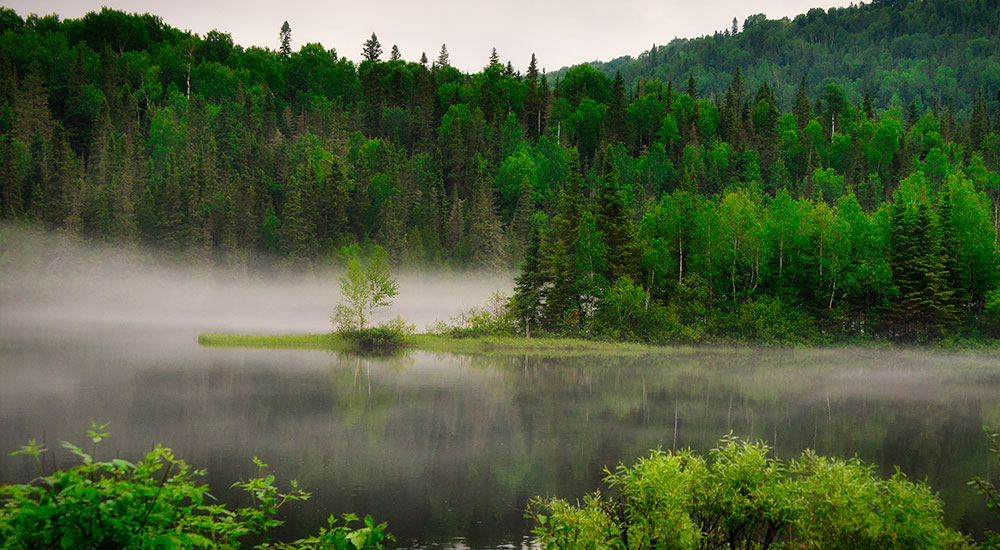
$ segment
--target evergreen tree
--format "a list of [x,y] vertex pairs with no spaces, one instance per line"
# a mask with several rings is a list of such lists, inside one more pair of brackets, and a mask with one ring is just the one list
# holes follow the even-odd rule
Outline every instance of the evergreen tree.
[[625,96],[624,81],[620,73],[616,73],[611,94],[611,102],[608,109],[606,126],[608,135],[607,136],[610,143],[620,142],[625,140],[626,124],[626,106],[627,100]]
[[873,103],[869,91],[865,90],[862,106],[862,111],[868,120],[873,120],[875,117],[875,111]]
[[470,215],[468,238],[472,261],[474,266],[497,271],[505,265],[506,256],[503,245],[504,240],[501,222],[496,212],[493,190],[483,177],[479,176],[474,186]]
[[399,60],[401,59],[401,55],[397,45],[393,44],[392,48],[391,49],[390,59],[394,61]]
[[279,34],[280,43],[279,52],[282,56],[288,58],[291,54],[291,30],[288,21],[284,21],[280,29]]
[[990,130],[990,123],[988,111],[981,94],[975,103],[969,120],[968,129],[968,146],[971,151],[978,151],[982,149],[983,141]]
[[955,321],[955,309],[953,303],[953,291],[948,284],[949,276],[942,251],[940,234],[932,213],[925,200],[897,194],[897,201],[892,205],[889,245],[889,254],[893,283],[898,290],[898,295],[891,305],[888,320],[892,336],[902,339],[924,339],[939,336]]
[[497,52],[496,48],[494,47],[489,58],[489,65],[496,65],[500,64],[500,59]]
[[812,117],[809,96],[805,76],[802,76],[796,92],[795,100],[793,110],[794,116],[799,129],[804,129]]
[[634,246],[634,230],[625,205],[624,198],[618,183],[618,178],[611,155],[606,152],[602,178],[596,203],[597,226],[607,247],[607,262],[604,274],[607,281],[615,281],[622,276],[630,276],[635,280],[638,269],[638,261],[637,252]]
[[527,87],[525,100],[524,113],[524,124],[528,131],[528,136],[533,140],[537,140],[540,136],[542,132],[544,103],[546,96],[546,90],[542,89],[542,84],[539,80],[539,74],[535,55],[533,52],[525,78],[525,82]]
[[449,54],[447,49],[446,44],[443,43],[437,59],[434,65],[435,67],[440,68],[450,67],[450,63]]
[[693,99],[698,99],[699,95],[697,86],[694,79],[693,74],[689,74],[689,78],[687,84],[687,95]]
[[373,32],[370,38],[364,42],[363,47],[362,55],[365,60],[376,63],[380,61],[380,57],[382,53],[382,49],[375,33]]
[[13,219],[21,218],[24,214],[24,207],[21,186],[22,177],[17,162],[18,153],[14,138],[8,131],[0,137],[0,218]]
[[542,315],[542,309],[544,302],[544,294],[545,278],[542,270],[541,255],[541,242],[540,229],[537,224],[533,224],[529,241],[519,275],[515,279],[514,295],[511,300],[511,309],[524,335],[530,338],[532,328],[538,328]]

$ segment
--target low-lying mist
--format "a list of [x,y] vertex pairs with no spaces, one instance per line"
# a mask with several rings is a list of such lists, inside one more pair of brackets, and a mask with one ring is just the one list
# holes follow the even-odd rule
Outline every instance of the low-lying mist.
[[[168,260],[148,250],[87,243],[63,234],[42,232],[17,226],[0,227],[0,329],[6,331],[45,329],[52,330],[87,329],[108,326],[180,330],[184,332],[321,333],[331,330],[330,317],[340,298],[336,269],[314,269],[308,272],[283,269],[252,270],[204,266]],[[511,292],[512,274],[428,271],[424,272],[392,272],[400,291],[392,306],[378,313],[377,320],[400,316],[421,331],[438,320],[447,320],[470,307],[483,305],[494,291]]]

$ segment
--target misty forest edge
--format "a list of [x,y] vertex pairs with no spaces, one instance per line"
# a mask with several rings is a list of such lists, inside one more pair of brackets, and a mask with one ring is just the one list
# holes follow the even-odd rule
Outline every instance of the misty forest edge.
[[200,37],[171,28],[154,16],[103,10],[72,21],[0,11],[0,217],[116,244],[145,243],[180,258],[228,266],[274,261],[298,268],[335,263],[340,251],[385,249],[393,266],[504,270],[520,265],[513,297],[499,310],[482,309],[489,331],[659,342],[737,340],[760,342],[899,341],[990,341],[1000,336],[1000,136],[1000,15],[984,1],[888,2],[809,12],[788,21],[755,16],[711,36],[654,46],[642,56],[543,72],[534,57],[523,75],[493,52],[481,73],[464,74],[450,66],[445,44],[434,61],[406,62],[395,47],[385,62],[376,34],[361,46],[364,60],[356,64],[315,43],[291,50],[292,29],[282,25],[279,50],[240,47],[219,30]]

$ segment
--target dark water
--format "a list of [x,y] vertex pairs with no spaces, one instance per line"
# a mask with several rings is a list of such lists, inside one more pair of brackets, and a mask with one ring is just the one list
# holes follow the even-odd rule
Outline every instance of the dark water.
[[[30,438],[83,443],[89,419],[111,423],[112,436],[98,454],[135,457],[160,441],[197,467],[206,467],[216,495],[231,499],[230,482],[254,474],[251,458],[257,454],[284,480],[296,478],[314,495],[311,501],[288,508],[288,535],[312,533],[330,513],[353,511],[388,521],[401,546],[456,548],[520,547],[528,544],[530,526],[523,518],[524,503],[535,494],[576,498],[601,486],[602,467],[629,461],[655,447],[709,449],[727,432],[769,442],[780,456],[792,458],[807,446],[821,453],[870,460],[888,474],[896,464],[913,479],[925,479],[943,497],[950,525],[974,533],[998,526],[966,483],[970,477],[992,473],[981,425],[1000,425],[1000,361],[997,357],[862,350],[692,350],[623,357],[466,356],[413,352],[388,360],[317,351],[203,349],[188,332],[135,329],[23,332],[8,323],[0,337],[0,481],[23,482],[33,475],[32,463],[8,454]],[[61,449],[54,458],[63,467],[72,461]]]

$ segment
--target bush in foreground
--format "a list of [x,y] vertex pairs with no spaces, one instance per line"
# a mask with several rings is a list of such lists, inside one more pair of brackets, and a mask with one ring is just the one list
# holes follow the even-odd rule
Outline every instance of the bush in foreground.
[[[376,525],[368,515],[359,526],[357,516],[345,514],[340,525],[332,515],[316,535],[289,543],[271,541],[270,533],[284,522],[275,518],[278,510],[288,502],[306,500],[311,496],[292,481],[290,492],[280,492],[272,474],[233,484],[249,494],[250,506],[231,509],[215,501],[206,486],[197,482],[205,470],[194,470],[165,447],[157,446],[136,463],[120,459],[99,462],[95,457],[97,444],[107,435],[99,425],[88,432],[95,447],[90,454],[67,442],[62,445],[81,459],[81,464],[45,476],[41,469],[44,446],[31,442],[16,453],[31,455],[39,466],[40,476],[29,483],[0,486],[0,548],[5,550],[38,549],[238,549],[254,540],[257,549],[375,550],[383,548],[383,542],[392,540],[384,523]],[[255,458],[260,473],[268,466]]]
[[617,499],[607,500],[598,493],[585,497],[582,507],[559,499],[534,499],[527,514],[536,522],[535,534],[543,549],[655,549],[791,548],[835,550],[840,549],[949,549],[969,546],[964,536],[943,526],[941,502],[925,484],[911,482],[899,471],[888,480],[877,477],[872,466],[855,459],[844,460],[821,457],[810,451],[788,464],[769,456],[768,447],[726,437],[707,460],[689,450],[674,452],[655,451],[631,467],[620,465],[613,471],[607,470],[606,482],[619,493]]

